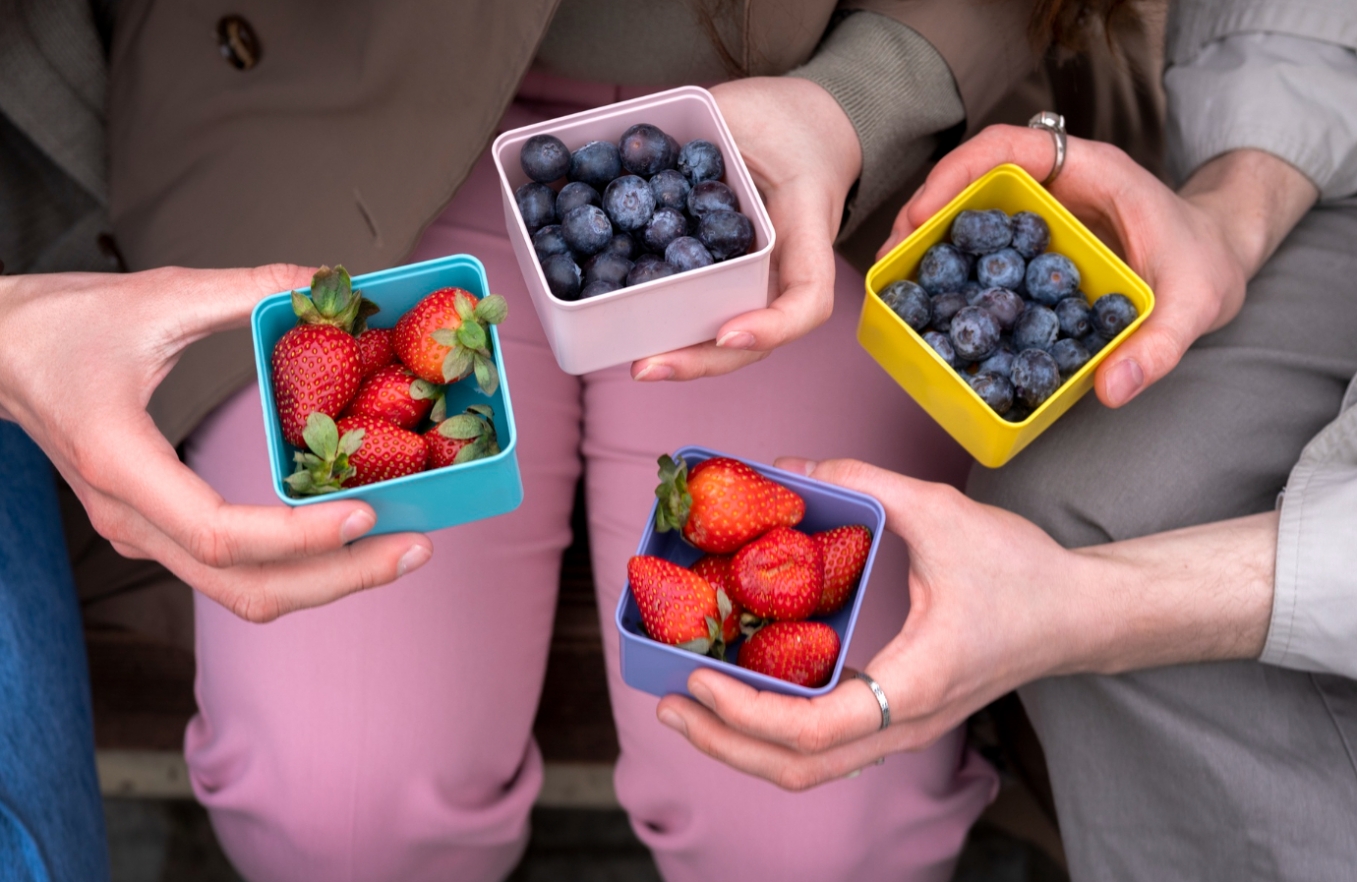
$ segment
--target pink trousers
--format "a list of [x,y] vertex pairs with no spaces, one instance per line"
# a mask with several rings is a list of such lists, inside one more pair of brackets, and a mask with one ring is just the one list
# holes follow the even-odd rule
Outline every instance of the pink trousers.
[[[840,262],[833,318],[812,335],[733,375],[687,383],[637,384],[624,366],[574,378],[555,365],[507,240],[494,170],[487,153],[450,206],[426,233],[412,260],[466,251],[484,261],[493,290],[507,297],[511,310],[500,334],[518,421],[524,504],[512,514],[435,533],[431,563],[399,582],[261,626],[245,623],[202,596],[196,598],[199,713],[187,729],[186,752],[194,787],[232,861],[251,881],[500,880],[515,866],[527,841],[529,812],[542,780],[542,760],[530,733],[547,659],[562,551],[570,542],[569,518],[576,480],[584,474],[596,586],[621,755],[615,777],[618,797],[667,880],[766,879],[947,880],[967,829],[995,791],[995,773],[953,732],[925,752],[897,755],[853,778],[794,795],[712,761],[655,719],[656,699],[621,682],[612,614],[653,496],[657,455],[692,442],[767,462],[778,456],[855,457],[926,479],[960,482],[967,458],[858,347],[853,336],[862,294],[862,276]],[[190,440],[189,464],[232,502],[273,504],[258,394],[251,386],[225,403]],[[884,540],[848,661],[861,666],[897,632],[907,611],[907,556],[898,538]],[[533,94],[527,86],[502,122],[507,129],[616,99],[616,93]]]

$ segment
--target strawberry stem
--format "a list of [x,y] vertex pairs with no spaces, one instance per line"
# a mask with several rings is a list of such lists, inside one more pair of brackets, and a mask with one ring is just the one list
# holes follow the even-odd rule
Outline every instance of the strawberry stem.
[[665,454],[658,458],[659,470],[658,474],[660,482],[655,492],[659,502],[656,509],[656,527],[659,532],[667,532],[671,530],[681,530],[686,525],[692,504],[692,498],[687,486],[688,465],[681,457],[675,458]]

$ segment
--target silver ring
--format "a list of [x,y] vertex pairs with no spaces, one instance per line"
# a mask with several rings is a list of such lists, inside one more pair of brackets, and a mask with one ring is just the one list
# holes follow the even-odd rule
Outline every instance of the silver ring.
[[1050,111],[1042,111],[1033,116],[1028,123],[1029,128],[1046,130],[1051,133],[1054,142],[1055,152],[1055,158],[1050,173],[1042,182],[1043,186],[1049,186],[1056,179],[1063,169],[1067,152],[1067,133],[1063,116]]
[[866,684],[876,699],[880,709],[881,720],[879,731],[888,728],[891,722],[891,713],[888,701],[885,693],[881,686],[870,676],[864,672],[850,669],[852,676]]

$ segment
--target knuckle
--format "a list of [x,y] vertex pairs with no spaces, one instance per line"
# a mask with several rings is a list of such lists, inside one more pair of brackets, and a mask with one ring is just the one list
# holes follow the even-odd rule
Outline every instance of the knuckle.
[[278,602],[272,595],[240,590],[232,592],[222,599],[222,603],[237,617],[250,623],[261,624],[269,622],[277,618],[280,614]]
[[208,566],[219,569],[233,566],[237,563],[240,549],[235,538],[230,532],[209,524],[203,524],[195,527],[187,539],[186,548],[195,559]]
[[781,768],[775,773],[773,781],[778,787],[791,792],[803,792],[813,787],[818,783],[818,779],[800,763],[792,763]]

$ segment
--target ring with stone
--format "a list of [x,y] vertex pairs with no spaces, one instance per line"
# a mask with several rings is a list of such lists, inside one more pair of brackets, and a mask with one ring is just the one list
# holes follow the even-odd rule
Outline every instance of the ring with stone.
[[1055,158],[1050,172],[1042,182],[1042,186],[1049,186],[1058,176],[1062,171],[1067,152],[1067,133],[1063,116],[1050,111],[1042,111],[1033,116],[1028,123],[1029,128],[1046,130],[1050,133],[1053,139],[1055,151]]

